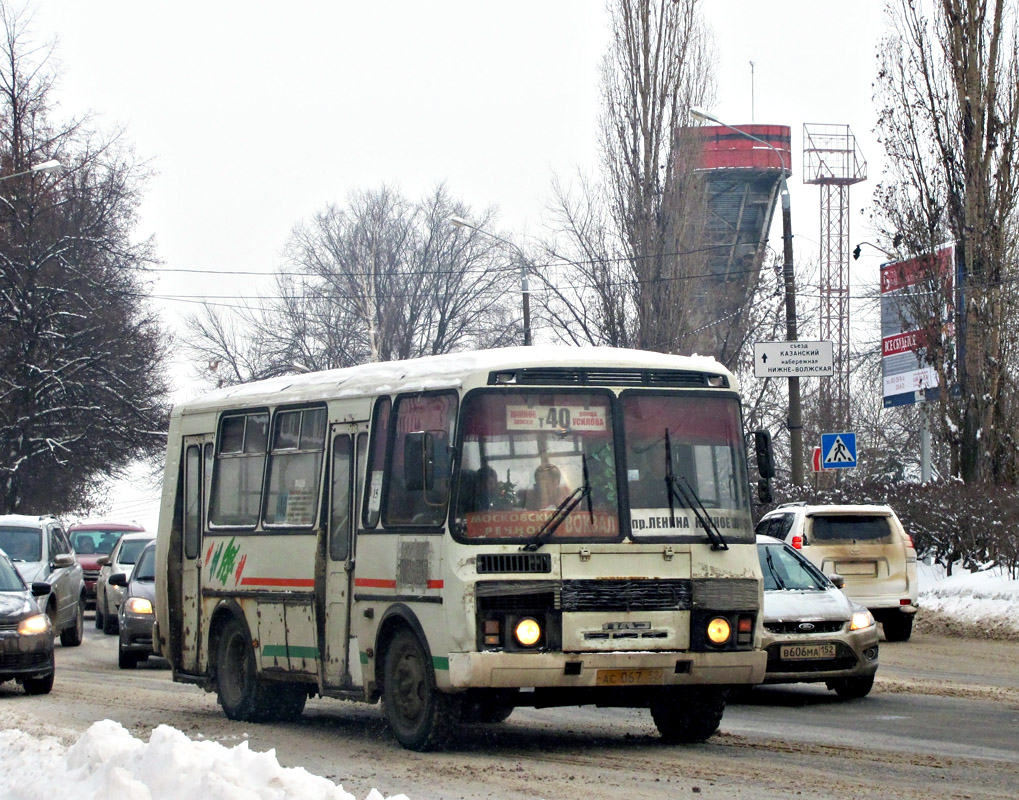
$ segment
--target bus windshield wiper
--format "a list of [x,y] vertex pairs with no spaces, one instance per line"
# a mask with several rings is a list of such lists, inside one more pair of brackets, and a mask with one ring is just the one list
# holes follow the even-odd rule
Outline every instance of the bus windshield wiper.
[[666,472],[665,479],[669,503],[670,519],[670,526],[675,528],[675,520],[674,501],[678,501],[682,505],[692,511],[704,529],[711,543],[712,550],[727,550],[728,546],[723,536],[711,518],[701,502],[697,494],[685,476],[678,479],[673,473],[671,451],[671,443],[668,428],[665,432]]
[[578,504],[585,498],[587,499],[587,509],[593,526],[594,520],[590,486],[585,454],[582,459],[583,484],[572,492],[561,501],[535,535],[531,541],[521,547],[521,551],[535,551],[554,535],[556,531]]

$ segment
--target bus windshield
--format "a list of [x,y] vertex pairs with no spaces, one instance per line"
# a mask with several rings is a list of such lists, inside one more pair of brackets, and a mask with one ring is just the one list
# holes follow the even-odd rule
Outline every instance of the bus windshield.
[[[631,516],[631,530],[634,538],[704,538],[707,534],[694,507],[699,503],[726,541],[746,542],[754,541],[746,490],[747,477],[738,400],[734,397],[671,394],[629,391],[621,397],[626,447],[627,482]],[[684,491],[669,491],[670,476]]]
[[457,534],[469,540],[528,540],[535,536],[556,509],[573,492],[587,484],[590,490],[562,522],[544,536],[545,540],[613,540],[619,538],[617,487],[610,392],[556,392],[523,390],[518,392],[476,392],[465,398],[462,421],[462,454],[457,505]]

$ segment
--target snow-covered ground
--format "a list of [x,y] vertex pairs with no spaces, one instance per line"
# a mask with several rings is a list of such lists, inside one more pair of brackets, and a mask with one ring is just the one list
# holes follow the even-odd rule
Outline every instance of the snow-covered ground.
[[[282,768],[272,750],[260,754],[249,750],[245,742],[230,748],[215,742],[188,738],[183,732],[164,725],[153,730],[147,742],[132,736],[123,726],[109,719],[95,722],[72,746],[66,747],[53,738],[37,738],[15,730],[0,731],[0,797],[10,800],[36,800],[43,797],[114,798],[121,800],[279,800],[354,800],[353,796],[335,783],[299,768]],[[926,616],[939,618],[938,625],[969,634],[1019,639],[1019,580],[1010,580],[997,571],[970,574],[962,570],[946,578],[942,569],[920,564],[920,604]],[[384,800],[381,794],[373,789],[365,800]]]

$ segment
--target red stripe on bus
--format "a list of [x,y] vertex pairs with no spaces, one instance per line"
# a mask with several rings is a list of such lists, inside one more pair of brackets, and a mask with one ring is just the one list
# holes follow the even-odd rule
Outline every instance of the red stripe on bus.
[[308,579],[272,578],[250,577],[245,577],[241,579],[241,585],[250,585],[273,586],[289,587],[314,588],[314,579]]
[[427,588],[432,589],[442,589],[444,586],[444,581],[440,579],[438,580],[431,580],[427,581]]
[[396,589],[396,580],[360,578],[356,578],[354,582],[356,586],[375,588],[387,588]]

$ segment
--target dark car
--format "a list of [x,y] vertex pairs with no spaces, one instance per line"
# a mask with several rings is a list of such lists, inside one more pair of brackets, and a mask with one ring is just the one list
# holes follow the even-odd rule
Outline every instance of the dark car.
[[54,630],[49,618],[40,608],[35,598],[47,596],[51,590],[49,584],[41,581],[34,582],[30,590],[4,551],[0,550],[0,684],[12,679],[20,683],[28,695],[46,694],[51,691],[54,680]]
[[132,669],[141,661],[146,660],[153,652],[153,638],[155,583],[155,542],[153,541],[143,549],[129,578],[123,573],[117,573],[109,577],[110,586],[124,586],[123,598],[118,611],[119,634],[118,659],[120,668]]
[[67,532],[78,562],[82,566],[85,589],[86,608],[90,608],[96,605],[96,583],[100,573],[101,565],[99,559],[103,556],[109,556],[118,540],[124,533],[144,531],[142,526],[132,523],[97,521],[87,521],[71,525]]

